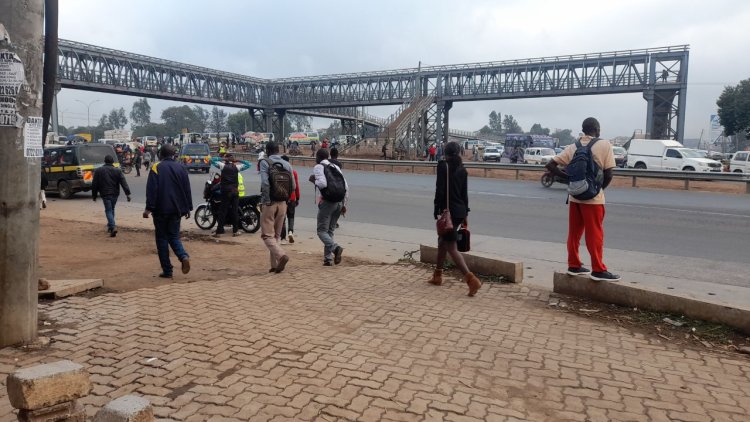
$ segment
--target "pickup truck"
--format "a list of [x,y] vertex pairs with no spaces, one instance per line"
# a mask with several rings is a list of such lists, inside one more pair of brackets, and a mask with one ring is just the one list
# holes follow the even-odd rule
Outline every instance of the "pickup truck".
[[628,167],[639,169],[715,172],[722,172],[722,166],[720,162],[706,158],[696,150],[686,148],[679,142],[672,140],[657,140],[633,139],[630,143],[627,156],[627,163]]

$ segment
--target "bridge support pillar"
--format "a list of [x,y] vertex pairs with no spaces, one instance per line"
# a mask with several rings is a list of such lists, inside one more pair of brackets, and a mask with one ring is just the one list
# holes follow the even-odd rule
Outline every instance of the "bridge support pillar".
[[271,110],[267,109],[266,114],[267,124],[269,124],[270,131],[274,134],[274,140],[282,146],[285,138],[285,121],[286,109],[275,109]]
[[449,112],[452,107],[452,101],[440,101],[437,103],[436,122],[436,141],[441,142],[448,142],[449,124]]
[[646,137],[650,139],[674,139],[683,143],[684,131],[687,86],[688,66],[688,51],[679,51],[677,52],[662,52],[652,54],[649,64],[649,84],[643,95],[647,103]]

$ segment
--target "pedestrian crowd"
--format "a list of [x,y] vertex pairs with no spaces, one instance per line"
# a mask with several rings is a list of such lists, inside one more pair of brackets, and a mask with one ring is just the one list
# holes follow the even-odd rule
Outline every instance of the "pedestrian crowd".
[[[595,118],[587,118],[582,123],[583,136],[566,148],[546,165],[551,173],[569,180],[568,252],[567,273],[576,276],[584,275],[598,281],[617,281],[620,277],[609,272],[603,261],[605,204],[604,191],[611,181],[615,162],[611,143],[600,139],[600,124]],[[470,296],[474,296],[482,286],[480,279],[469,269],[461,253],[470,249],[468,172],[461,161],[465,151],[457,142],[428,145],[425,154],[430,161],[437,161],[433,211],[438,237],[437,265],[428,283],[438,286],[442,284],[445,261],[448,256],[463,275]],[[190,185],[186,169],[174,160],[176,148],[165,143],[158,151],[158,162],[149,150],[135,152],[135,163],[150,165],[146,190],[146,206],[142,216],[153,220],[156,244],[162,272],[159,277],[173,278],[173,268],[169,256],[170,247],[180,262],[183,274],[190,270],[190,258],[180,240],[180,219],[189,217],[193,209]],[[282,246],[295,242],[294,229],[295,210],[301,198],[299,178],[288,157],[280,154],[278,143],[271,141],[266,144],[256,167],[260,175],[260,223],[261,238],[269,253],[269,272],[281,274],[287,267],[291,258]],[[336,147],[324,140],[320,147],[310,146],[316,163],[308,180],[314,187],[317,210],[316,233],[323,246],[323,266],[333,266],[341,263],[344,249],[336,240],[335,234],[340,218],[347,215],[350,191]],[[221,171],[214,183],[221,201],[217,217],[218,225],[214,236],[221,237],[227,222],[232,226],[233,235],[240,235],[238,200],[244,196],[245,188],[241,172],[252,167],[251,163],[236,159],[226,150],[211,163]],[[94,202],[100,196],[104,205],[109,236],[116,237],[115,208],[121,187],[130,202],[131,193],[122,171],[113,166],[114,157],[106,156],[105,164],[94,172],[92,195]],[[580,240],[584,236],[591,259],[592,270],[585,267],[579,256]],[[40,196],[40,206],[46,206],[46,199]]]

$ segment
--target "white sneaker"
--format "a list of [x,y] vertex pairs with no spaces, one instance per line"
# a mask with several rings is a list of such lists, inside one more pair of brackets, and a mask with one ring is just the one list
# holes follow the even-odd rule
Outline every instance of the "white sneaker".
[[294,241],[294,235],[292,231],[288,232],[287,238],[289,243],[292,244],[296,241]]
[[281,245],[287,245],[288,242],[284,239],[283,238],[280,242]]

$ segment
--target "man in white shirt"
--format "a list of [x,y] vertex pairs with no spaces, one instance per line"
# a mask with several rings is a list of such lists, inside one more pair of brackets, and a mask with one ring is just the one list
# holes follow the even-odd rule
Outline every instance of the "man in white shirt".
[[[321,148],[316,153],[316,165],[309,179],[316,187],[316,201],[318,205],[317,224],[317,233],[324,246],[324,266],[330,266],[341,263],[343,248],[334,241],[334,233],[339,217],[347,213],[348,192],[348,186],[340,168],[329,161],[329,153],[327,149]],[[326,170],[331,179],[326,177]]]

